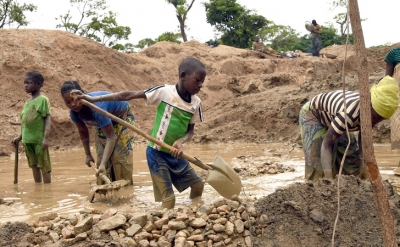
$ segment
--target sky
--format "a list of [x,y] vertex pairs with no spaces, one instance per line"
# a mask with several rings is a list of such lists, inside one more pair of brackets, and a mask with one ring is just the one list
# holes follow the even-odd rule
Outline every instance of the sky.
[[[118,25],[130,27],[132,32],[127,42],[137,44],[139,40],[146,38],[156,39],[162,32],[179,32],[178,23],[173,6],[164,0],[107,0],[108,10],[118,13],[117,20]],[[318,23],[323,25],[327,22],[334,23],[333,17],[338,13],[346,11],[342,9],[331,9],[331,0],[236,0],[241,4],[279,25],[289,26],[302,35],[309,33],[305,28],[305,22],[315,19]],[[375,46],[400,42],[400,35],[397,16],[400,8],[400,0],[382,0],[378,1],[366,0],[358,0],[359,9],[361,18],[366,19],[362,24],[366,47]],[[32,3],[39,7],[35,13],[27,13],[27,18],[30,23],[26,28],[49,29],[55,29],[59,21],[54,19],[70,11],[76,13],[69,0],[16,0],[20,3]],[[206,22],[206,16],[205,9],[202,3],[209,0],[196,0],[188,15],[186,23],[188,28],[186,32],[189,40],[193,39],[203,42],[216,38],[214,28]]]

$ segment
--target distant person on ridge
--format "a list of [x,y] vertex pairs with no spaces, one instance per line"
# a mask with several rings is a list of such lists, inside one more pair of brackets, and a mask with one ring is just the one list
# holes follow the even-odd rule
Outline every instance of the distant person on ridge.
[[44,83],[44,79],[41,73],[37,71],[30,71],[25,75],[24,82],[24,90],[32,96],[26,101],[20,114],[22,122],[21,129],[21,134],[10,142],[15,146],[22,140],[29,166],[32,170],[35,183],[41,183],[43,177],[43,183],[51,183],[51,173],[52,169],[50,161],[50,157],[48,147],[51,124],[50,111],[50,104],[49,99],[45,96],[41,95],[41,89]]
[[310,33],[312,33],[312,55],[315,56],[319,57],[320,47],[321,40],[320,36],[322,33],[322,29],[320,25],[314,20],[312,20],[312,23],[314,27],[314,30]]
[[268,54],[272,56],[279,57],[279,56],[278,52],[271,48],[265,45],[260,40],[259,36],[256,36],[254,42],[252,44],[252,48],[253,50]]
[[151,132],[151,136],[175,148],[170,153],[170,151],[150,141],[149,140],[146,155],[148,164],[153,184],[154,197],[156,202],[162,202],[162,207],[167,208],[173,208],[175,205],[175,197],[172,185],[180,192],[184,191],[189,187],[191,188],[190,197],[191,199],[202,196],[204,187],[204,183],[201,178],[190,165],[186,159],[181,157],[183,150],[183,143],[187,142],[193,137],[195,123],[203,122],[203,116],[200,97],[196,96],[202,87],[206,76],[206,69],[204,64],[196,58],[185,58],[180,64],[178,70],[179,79],[177,84],[173,85],[164,84],[152,87],[145,90],[135,91],[125,91],[101,96],[89,95],[77,95],[77,99],[85,99],[90,102],[107,101],[117,101],[137,99],[144,99],[148,105],[153,105],[157,107],[156,111],[154,124]]
[[[368,178],[368,173],[361,156],[362,152],[360,124],[360,96],[358,92],[346,91],[346,97],[347,111],[344,113],[343,100],[343,90],[338,90],[319,94],[315,96],[308,102],[304,104],[299,114],[299,121],[304,154],[305,156],[305,179],[314,181],[324,177],[332,180],[338,174],[340,166],[348,141],[346,133],[345,117],[347,120],[347,126],[350,133],[350,145],[343,168],[343,174],[359,176],[362,178]],[[399,91],[398,84],[395,79],[389,76],[386,76],[370,89],[371,101],[371,117],[372,127],[383,120],[390,118],[399,106]],[[358,141],[358,145],[353,132],[359,130]]]

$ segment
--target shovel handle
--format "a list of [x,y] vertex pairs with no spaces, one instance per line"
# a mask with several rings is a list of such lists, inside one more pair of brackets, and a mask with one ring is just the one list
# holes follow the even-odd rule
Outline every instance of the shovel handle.
[[18,184],[18,157],[19,156],[18,149],[19,143],[16,143],[15,148],[15,159],[14,174],[14,184]]
[[[110,184],[111,182],[107,175],[103,173],[102,173],[100,175],[99,173],[99,177],[106,183],[104,184]],[[90,163],[89,161],[90,165],[92,168],[96,173],[97,174],[98,169],[96,167],[94,163],[95,162],[90,161]]]
[[[79,101],[83,104],[104,115],[116,122],[132,130],[146,139],[170,151],[174,149],[174,148],[167,144],[151,136],[140,129],[119,118],[115,116],[95,105],[83,99],[79,99]],[[199,159],[188,154],[183,152],[182,157],[186,159],[193,164],[203,169],[208,170],[212,170],[213,168],[205,164],[199,160]]]

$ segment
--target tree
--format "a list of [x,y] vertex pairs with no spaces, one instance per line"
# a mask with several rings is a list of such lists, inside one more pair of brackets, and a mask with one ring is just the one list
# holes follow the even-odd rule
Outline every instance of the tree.
[[109,11],[105,11],[108,7],[106,4],[106,0],[70,0],[71,6],[76,6],[80,14],[77,22],[72,22],[73,15],[71,14],[70,9],[65,15],[61,15],[55,20],[59,20],[62,24],[57,24],[56,28],[64,28],[66,31],[86,37],[103,44],[111,48],[119,50],[125,50],[125,46],[119,43],[120,40],[127,40],[132,31],[129,26],[118,26],[116,19],[116,13]]
[[176,16],[179,22],[180,30],[182,38],[184,42],[187,42],[187,37],[185,31],[185,22],[187,18],[187,15],[189,11],[192,7],[195,0],[188,0],[192,2],[190,4],[186,3],[186,0],[166,0],[166,1],[174,6],[176,10]]
[[182,42],[181,41],[177,39],[181,38],[181,34],[179,33],[167,32],[163,32],[157,39],[156,37],[156,42],[164,41],[178,43],[178,44]]
[[150,38],[146,38],[141,40],[140,40],[137,45],[134,46],[135,48],[144,49],[156,43],[157,42]]
[[23,3],[22,5],[18,4],[15,0],[0,0],[0,28],[4,28],[4,26],[12,26],[15,22],[17,25],[17,29],[21,26],[27,26],[29,23],[26,18],[24,12],[34,12],[37,10],[37,6],[33,4],[27,4]]
[[295,50],[295,47],[299,40],[299,34],[293,29],[289,26],[278,25],[271,21],[272,22],[268,22],[267,26],[260,30],[258,34],[263,40],[269,44],[274,49],[278,51],[286,51]]
[[[348,16],[346,12],[343,12],[338,14],[333,18],[340,27],[340,44],[345,44],[347,29],[346,29],[345,25],[349,17]],[[332,10],[336,8],[347,8],[347,0],[334,0],[332,3],[331,11]],[[367,19],[361,19],[361,21],[365,21]]]
[[258,31],[265,26],[268,22],[263,16],[255,14],[254,11],[249,10],[237,3],[236,0],[210,0],[210,3],[203,3],[206,9],[207,22],[216,28],[216,30],[222,33],[221,40],[224,44],[240,48],[250,48],[253,40]]

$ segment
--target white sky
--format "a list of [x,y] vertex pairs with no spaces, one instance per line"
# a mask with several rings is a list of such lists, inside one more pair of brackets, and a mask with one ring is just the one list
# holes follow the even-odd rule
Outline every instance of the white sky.
[[[140,40],[146,38],[154,39],[164,32],[169,31],[178,32],[178,21],[175,15],[175,8],[164,0],[107,0],[109,10],[117,13],[117,24],[131,27],[132,33],[128,42],[135,44]],[[338,13],[345,11],[337,9],[330,10],[332,0],[236,0],[241,4],[263,16],[267,19],[281,25],[288,25],[303,35],[308,33],[304,26],[305,22],[314,19],[320,24],[328,22],[334,23],[333,17]],[[361,18],[368,18],[362,23],[366,47],[400,42],[400,36],[398,15],[400,8],[400,0],[382,0],[378,1],[366,0],[358,0]],[[58,23],[55,18],[66,13],[70,9],[74,11],[70,4],[69,0],[18,0],[18,2],[32,3],[38,6],[37,12],[27,15],[30,22],[27,28],[54,29]],[[209,0],[196,0],[188,15],[188,19],[186,23],[188,27],[187,34],[189,39],[195,39],[204,42],[214,38],[214,31],[212,26],[206,22],[205,8],[201,3]]]

